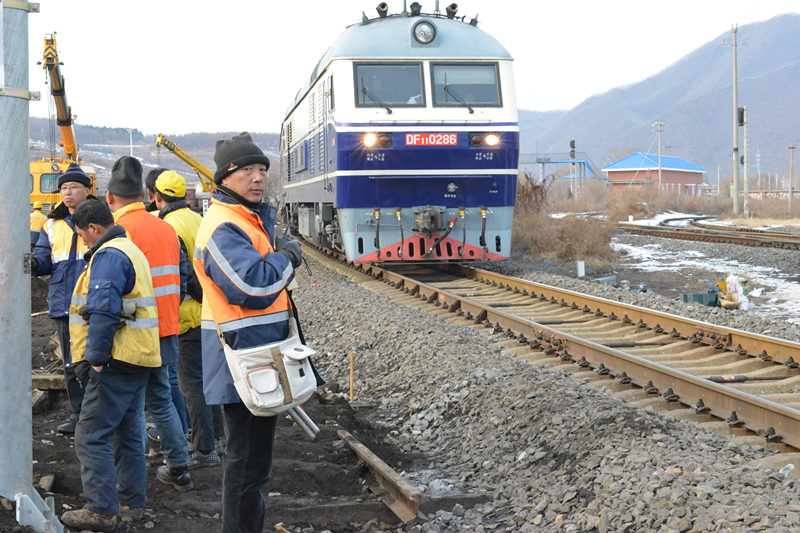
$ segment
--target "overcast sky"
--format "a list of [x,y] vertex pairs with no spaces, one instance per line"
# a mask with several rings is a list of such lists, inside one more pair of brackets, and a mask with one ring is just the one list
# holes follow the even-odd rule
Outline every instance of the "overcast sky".
[[[101,126],[132,127],[146,133],[186,133],[196,131],[237,131],[278,132],[287,107],[308,77],[317,61],[347,25],[360,21],[362,10],[372,19],[378,0],[307,0],[303,1],[245,0],[138,0],[132,3],[103,0],[40,0],[41,13],[29,15],[31,89],[49,94],[44,71],[36,63],[41,60],[44,33],[56,32],[68,100],[79,123]],[[496,37],[514,57],[519,108],[539,111],[571,108],[592,95],[641,80],[656,73],[732,27],[800,10],[797,0],[672,0],[668,2],[573,0],[459,0],[459,15],[479,16],[479,27]],[[47,97],[31,105],[32,116],[48,116]],[[403,10],[403,0],[388,0],[390,14]],[[433,12],[435,0],[419,0],[425,12]]]

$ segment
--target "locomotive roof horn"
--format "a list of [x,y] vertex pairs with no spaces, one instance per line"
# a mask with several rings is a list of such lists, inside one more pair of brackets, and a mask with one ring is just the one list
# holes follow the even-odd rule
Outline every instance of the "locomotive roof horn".
[[420,3],[418,2],[412,2],[410,6],[411,14],[411,16],[419,16],[421,12],[422,7]]
[[387,16],[388,10],[388,5],[386,2],[382,2],[376,7],[376,11],[377,11],[380,18],[384,18]]
[[454,2],[452,3],[446,7],[446,11],[447,17],[452,20],[455,16],[458,10],[458,5]]

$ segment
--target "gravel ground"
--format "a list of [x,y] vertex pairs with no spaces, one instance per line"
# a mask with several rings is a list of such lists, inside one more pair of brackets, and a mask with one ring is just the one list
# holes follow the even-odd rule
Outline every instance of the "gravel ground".
[[[701,430],[695,425],[630,406],[567,375],[503,355],[497,342],[476,330],[457,326],[416,309],[400,305],[349,280],[347,275],[329,270],[312,261],[313,276],[301,273],[296,297],[308,340],[320,353],[315,360],[329,383],[348,389],[350,351],[355,354],[356,400],[376,402],[378,421],[390,430],[385,442],[411,454],[424,454],[431,466],[404,473],[424,494],[485,493],[491,501],[465,510],[461,505],[437,512],[431,521],[412,529],[425,532],[466,531],[794,531],[800,519],[800,483],[771,469],[753,467],[751,462],[770,453],[760,448],[738,447],[725,437]],[[588,286],[615,298],[706,318],[711,311],[660,301],[652,295],[628,293],[590,283],[548,276],[540,281],[581,289]],[[750,320],[735,312],[730,320]]]
[[[749,311],[727,310],[717,307],[709,307],[698,304],[687,304],[675,298],[658,294],[658,288],[642,293],[575,278],[575,264],[548,266],[540,261],[530,261],[516,256],[511,262],[481,264],[481,268],[537,282],[696,319],[720,325],[800,342],[800,327],[781,318],[770,317],[762,310],[754,308]],[[615,242],[635,245],[656,244],[667,250],[678,252],[689,252],[698,251],[711,258],[724,258],[744,264],[756,265],[778,269],[791,279],[797,279],[799,274],[797,268],[800,263],[800,252],[773,248],[760,248],[729,244],[705,243],[672,239],[667,239],[627,234],[615,235]],[[619,281],[634,269],[620,266],[594,277],[616,273]],[[659,273],[649,273],[647,277],[656,278]],[[716,279],[724,280],[725,275],[717,274]],[[566,275],[553,274],[552,271],[559,271]],[[698,289],[684,292],[703,292]],[[708,272],[699,277],[710,277]]]

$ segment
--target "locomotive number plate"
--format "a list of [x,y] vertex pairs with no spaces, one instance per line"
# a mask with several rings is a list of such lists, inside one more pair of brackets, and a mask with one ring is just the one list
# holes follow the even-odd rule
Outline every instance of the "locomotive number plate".
[[407,133],[405,136],[405,142],[406,146],[456,146],[458,143],[458,134],[454,133]]

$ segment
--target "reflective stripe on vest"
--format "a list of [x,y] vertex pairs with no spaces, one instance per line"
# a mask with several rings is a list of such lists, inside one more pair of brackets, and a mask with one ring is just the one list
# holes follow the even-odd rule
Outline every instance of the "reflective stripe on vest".
[[[133,301],[135,305],[133,317],[123,318],[114,336],[111,354],[113,359],[136,365],[148,367],[160,367],[161,363],[158,329],[159,323],[156,305],[156,299],[153,294],[149,266],[145,257],[132,242],[125,238],[114,238],[101,246],[98,251],[107,248],[114,248],[124,252],[133,265],[136,277],[134,286],[130,293],[122,296],[123,301]],[[87,267],[79,277],[72,298],[69,313],[69,328],[71,344],[72,361],[77,362],[84,359],[87,338],[89,326],[80,314],[81,307],[87,303],[92,264],[97,255],[96,251]]]
[[160,337],[179,334],[180,278],[180,247],[175,232],[170,225],[146,211],[143,203],[137,201],[114,212],[115,222],[125,228],[129,238],[144,254],[150,266],[153,288],[158,311]]
[[[198,232],[194,257],[195,270],[203,288],[202,318],[203,322],[213,320],[218,323],[221,331],[225,333],[256,325],[275,324],[289,319],[289,308],[288,295],[282,289],[286,282],[280,282],[269,287],[252,287],[239,277],[221,253],[211,238],[216,228],[225,223],[234,224],[247,235],[257,252],[264,256],[274,251],[268,236],[256,215],[248,215],[244,206],[229,206],[214,199]],[[266,309],[252,309],[230,304],[221,290],[205,273],[203,259],[203,250],[207,245],[225,274],[245,291],[261,296],[281,291],[273,303]]]

